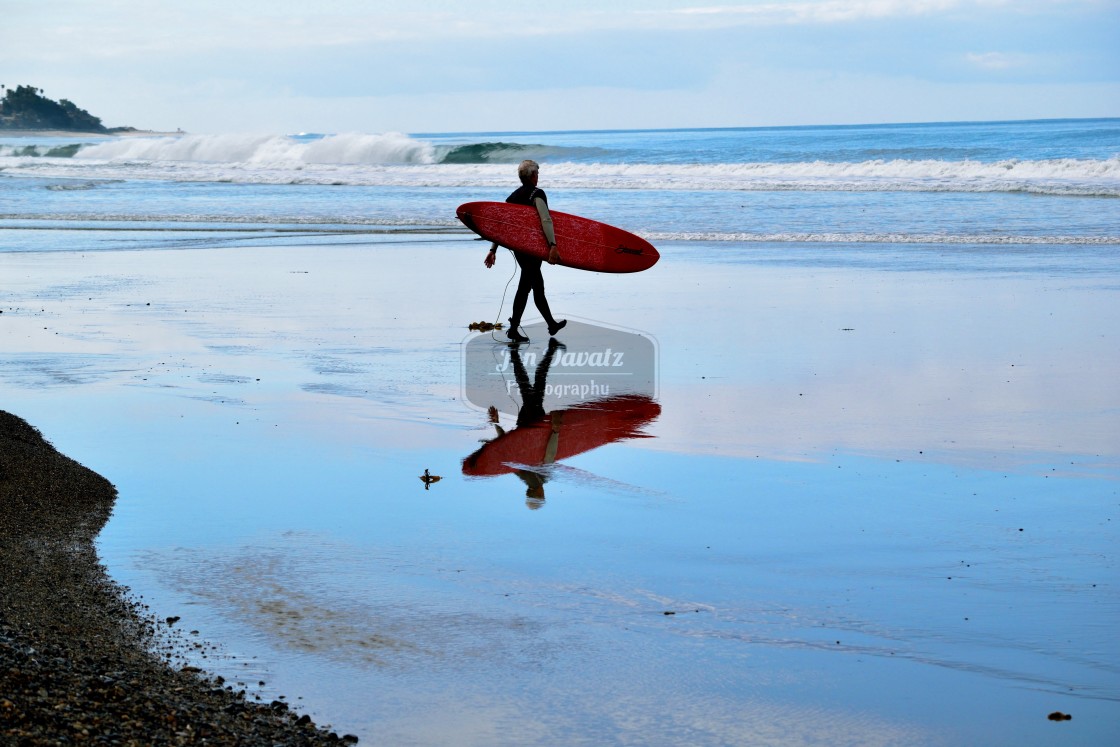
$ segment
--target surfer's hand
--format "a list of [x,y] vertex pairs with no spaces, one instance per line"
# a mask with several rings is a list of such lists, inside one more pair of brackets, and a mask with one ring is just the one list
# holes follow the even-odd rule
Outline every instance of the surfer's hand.
[[486,256],[484,263],[487,268],[491,268],[495,264],[496,258],[496,253],[494,249],[491,249],[489,253]]
[[549,264],[556,264],[560,259],[560,255],[558,249],[555,245],[551,245],[548,260]]

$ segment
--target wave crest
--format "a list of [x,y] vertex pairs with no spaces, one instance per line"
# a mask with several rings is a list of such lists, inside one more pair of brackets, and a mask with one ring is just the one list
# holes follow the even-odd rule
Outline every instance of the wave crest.
[[65,150],[56,148],[47,153],[32,146],[19,151],[6,152],[0,151],[0,155],[68,157],[77,155],[80,159],[112,161],[165,161],[281,165],[372,165],[516,163],[527,158],[544,159],[578,158],[602,151],[598,149],[564,147],[496,141],[446,145],[436,145],[401,133],[391,132],[380,134],[297,135],[293,136],[241,134],[171,136],[154,138],[130,138],[94,144],[68,146]]
[[445,164],[480,164],[495,163],[508,164],[517,163],[525,159],[536,159],[554,161],[589,158],[608,153],[602,148],[552,146],[541,144],[526,144],[497,141],[465,144],[456,146],[440,146],[439,151],[441,155],[438,162]]
[[306,164],[427,164],[437,162],[436,149],[430,144],[399,133],[368,134],[351,133],[327,136],[312,140],[276,135],[230,134],[212,135],[193,135],[153,138],[129,138],[90,145],[77,152],[75,158],[86,160],[121,161],[236,163],[296,167]]
[[296,168],[307,165],[388,165],[516,163],[527,158],[542,159],[576,157],[595,150],[505,142],[482,142],[440,146],[401,133],[392,132],[380,134],[299,135],[295,136],[239,134],[169,136],[153,138],[129,138],[93,144],[69,146],[64,150],[56,148],[48,152],[31,146],[18,151],[0,151],[0,155],[23,156],[76,157],[80,160],[118,162],[193,162],[261,165]]

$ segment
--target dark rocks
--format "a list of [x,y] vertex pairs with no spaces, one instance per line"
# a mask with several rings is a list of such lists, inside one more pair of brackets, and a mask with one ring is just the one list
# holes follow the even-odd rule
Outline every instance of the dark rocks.
[[179,618],[160,618],[127,595],[127,590],[111,580],[99,562],[92,542],[110,515],[117,492],[108,481],[57,452],[31,425],[0,410],[0,743],[34,747],[78,743],[125,745],[260,745],[313,746],[355,742],[315,726],[306,715],[247,701],[243,692],[223,688],[220,676],[210,681],[194,666],[177,670],[155,652],[158,623],[170,625]]

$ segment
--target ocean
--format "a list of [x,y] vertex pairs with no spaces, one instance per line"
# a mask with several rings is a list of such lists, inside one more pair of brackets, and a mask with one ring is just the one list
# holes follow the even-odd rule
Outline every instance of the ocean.
[[[96,548],[105,567],[161,620],[173,664],[197,666],[266,703],[276,699],[366,743],[404,745],[1106,745],[1120,732],[1120,536],[1120,119],[645,131],[373,134],[343,133],[0,137],[0,406],[34,424],[62,452],[112,481],[120,495]],[[647,237],[662,253],[653,269],[623,276],[544,267],[552,310],[571,323],[551,344],[531,304],[524,322],[532,343],[512,351],[499,333],[470,331],[469,323],[506,319],[516,265],[506,253],[487,271],[484,245],[454,218],[459,203],[506,198],[522,158],[537,159],[551,208],[608,222]],[[518,427],[528,381],[564,392],[534,425]]]
[[1116,245],[1120,240],[1114,200],[1120,196],[1120,119],[1058,121],[647,131],[415,134],[190,135],[110,138],[0,138],[0,220],[28,225],[35,221],[96,221],[104,227],[295,226],[304,231],[365,230],[381,226],[459,230],[453,207],[468,200],[501,199],[516,185],[515,165],[526,157],[543,163],[541,182],[557,209],[624,226],[652,241],[698,240],[723,242],[1062,245]]

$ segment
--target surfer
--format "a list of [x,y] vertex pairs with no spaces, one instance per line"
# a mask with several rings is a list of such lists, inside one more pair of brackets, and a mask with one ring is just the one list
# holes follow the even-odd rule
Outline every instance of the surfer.
[[[510,325],[507,336],[513,343],[528,342],[529,338],[521,334],[519,329],[530,291],[532,292],[535,305],[547,324],[550,336],[554,336],[567,324],[566,320],[558,321],[552,316],[546,296],[541,268],[542,260],[520,251],[512,251],[520,269],[520,278],[513,302],[512,315],[509,319]],[[535,161],[525,160],[518,166],[518,175],[522,185],[507,197],[506,202],[535,207],[539,215],[542,228],[550,250],[548,260],[551,265],[558,262],[560,257],[544,191],[538,188],[539,166]],[[498,244],[493,243],[484,261],[485,267],[490,268],[495,264]]]

